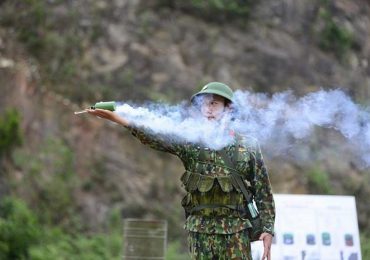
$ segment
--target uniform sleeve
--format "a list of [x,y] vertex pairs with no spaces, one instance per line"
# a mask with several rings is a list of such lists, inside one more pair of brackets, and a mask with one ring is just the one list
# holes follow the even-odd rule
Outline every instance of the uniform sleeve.
[[166,152],[173,154],[178,155],[179,151],[179,145],[176,145],[176,143],[168,137],[161,135],[156,135],[145,129],[131,126],[127,127],[127,128],[131,133],[133,136],[140,140],[140,142],[156,150]]
[[274,233],[275,211],[275,206],[271,186],[268,175],[268,172],[264,163],[262,154],[259,145],[257,145],[256,150],[256,162],[255,181],[254,185],[255,187],[255,199],[256,205],[260,214],[263,226],[263,232],[269,233],[273,235]]

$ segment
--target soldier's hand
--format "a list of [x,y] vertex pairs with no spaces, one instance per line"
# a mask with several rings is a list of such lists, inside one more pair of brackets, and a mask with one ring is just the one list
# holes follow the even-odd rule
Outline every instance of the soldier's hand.
[[121,117],[117,114],[111,111],[102,109],[87,109],[86,111],[90,114],[91,114],[100,118],[103,118],[114,122],[120,124],[124,126],[128,126],[128,121]]
[[264,252],[262,258],[262,260],[266,259],[269,260],[271,259],[271,249],[272,239],[272,235],[268,233],[262,233],[258,239],[263,241],[264,248]]
[[112,111],[101,109],[87,109],[87,111],[88,113],[96,116],[102,118],[107,119],[113,121],[115,115]]

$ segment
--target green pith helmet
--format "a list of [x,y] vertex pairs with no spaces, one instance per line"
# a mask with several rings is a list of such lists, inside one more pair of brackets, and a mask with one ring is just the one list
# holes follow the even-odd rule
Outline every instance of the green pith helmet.
[[207,84],[197,93],[195,94],[191,97],[191,102],[193,102],[194,98],[199,95],[204,94],[215,94],[223,97],[227,99],[231,102],[232,102],[233,96],[233,92],[231,88],[225,84],[224,83],[216,82],[211,82]]

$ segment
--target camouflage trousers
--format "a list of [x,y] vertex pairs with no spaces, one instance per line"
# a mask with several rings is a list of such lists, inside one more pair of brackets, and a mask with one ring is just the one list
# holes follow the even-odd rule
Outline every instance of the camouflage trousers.
[[193,232],[189,232],[188,239],[190,253],[193,260],[252,260],[251,252],[251,248],[247,230],[244,230],[234,234],[210,234]]

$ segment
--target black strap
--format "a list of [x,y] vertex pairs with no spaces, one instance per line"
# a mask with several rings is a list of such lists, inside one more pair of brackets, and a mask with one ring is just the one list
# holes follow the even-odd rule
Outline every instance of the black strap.
[[237,184],[240,189],[242,192],[247,202],[249,203],[253,201],[253,199],[250,193],[246,188],[244,182],[240,176],[234,173],[231,173],[232,177]]

